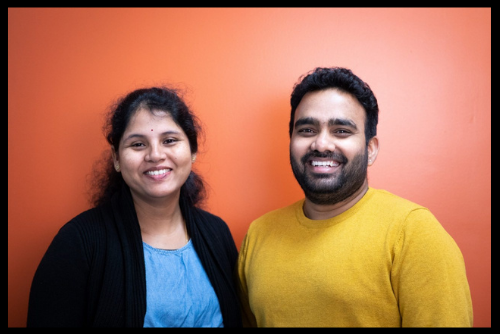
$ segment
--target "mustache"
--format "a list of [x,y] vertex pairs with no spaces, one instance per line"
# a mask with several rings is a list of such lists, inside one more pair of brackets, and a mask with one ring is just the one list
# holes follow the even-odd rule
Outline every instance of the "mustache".
[[306,164],[305,163],[312,158],[325,158],[334,160],[339,162],[343,164],[347,164],[348,160],[342,153],[334,152],[326,151],[328,152],[324,152],[312,151],[314,152],[309,152],[304,155],[301,159],[302,164]]

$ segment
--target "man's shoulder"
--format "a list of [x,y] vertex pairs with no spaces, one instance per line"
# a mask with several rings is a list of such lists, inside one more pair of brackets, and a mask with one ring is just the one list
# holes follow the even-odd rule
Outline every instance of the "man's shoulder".
[[419,204],[411,200],[395,194],[389,191],[383,189],[379,189],[369,188],[372,194],[371,198],[373,203],[376,203],[377,206],[383,206],[381,207],[387,206],[393,209],[413,210],[418,209],[427,209]]

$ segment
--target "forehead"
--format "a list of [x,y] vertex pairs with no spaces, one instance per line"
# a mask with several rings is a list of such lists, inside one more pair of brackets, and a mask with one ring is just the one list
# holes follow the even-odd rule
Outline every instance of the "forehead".
[[127,126],[125,132],[134,131],[140,130],[142,128],[153,129],[153,131],[161,127],[172,127],[177,129],[182,130],[175,122],[169,112],[158,110],[150,110],[142,108],[134,113],[131,117]]
[[295,115],[295,121],[301,118],[312,118],[317,120],[321,123],[326,123],[330,120],[335,119],[343,119],[350,120],[356,124],[362,130],[366,117],[365,110],[356,98],[350,94],[334,88],[322,90],[310,92],[306,93],[297,107]]

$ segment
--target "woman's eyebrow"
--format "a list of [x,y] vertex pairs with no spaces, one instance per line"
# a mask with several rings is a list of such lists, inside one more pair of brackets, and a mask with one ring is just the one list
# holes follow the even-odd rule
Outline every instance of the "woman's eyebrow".
[[[143,134],[139,133],[133,133],[123,138],[124,141],[127,140],[135,138],[142,138],[147,137]],[[170,131],[166,131],[160,134],[161,136],[172,135],[176,135],[181,133],[181,132],[173,130],[168,130]],[[151,131],[153,131],[152,129]]]
[[133,133],[129,135],[128,136],[123,138],[123,141],[129,140],[135,138],[141,138],[145,137],[144,135],[135,133]]

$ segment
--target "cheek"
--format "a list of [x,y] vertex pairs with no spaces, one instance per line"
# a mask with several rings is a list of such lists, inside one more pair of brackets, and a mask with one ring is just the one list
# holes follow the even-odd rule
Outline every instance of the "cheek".
[[338,148],[344,155],[351,159],[351,158],[360,154],[360,153],[364,154],[366,147],[365,142],[363,141],[353,141],[351,142],[346,142],[342,144],[344,145],[339,145]]
[[191,153],[190,155],[190,150],[183,149],[179,149],[179,150],[172,151],[170,155],[169,154],[169,158],[177,167],[178,168],[191,170],[192,160]]
[[290,146],[290,152],[295,158],[300,157],[304,155],[308,152],[310,145],[309,141],[295,139],[291,141]]
[[131,153],[127,151],[128,152],[121,152],[120,157],[120,164],[122,167],[122,169],[127,169],[129,170],[138,166],[142,160],[142,157],[138,154],[131,154]]

